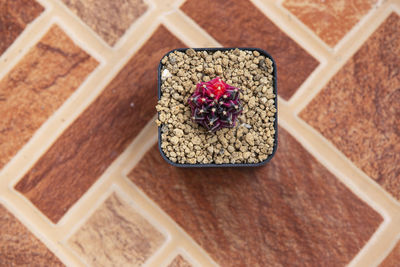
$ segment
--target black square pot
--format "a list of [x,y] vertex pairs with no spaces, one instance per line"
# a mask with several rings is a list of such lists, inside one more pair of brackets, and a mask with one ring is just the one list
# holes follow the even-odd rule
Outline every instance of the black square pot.
[[[256,167],[264,165],[271,160],[275,153],[277,149],[278,141],[278,114],[277,83],[276,64],[273,58],[265,51],[261,49],[257,48],[238,48],[239,50],[258,51],[262,55],[270,59],[273,63],[273,91],[275,95],[275,106],[277,111],[275,114],[274,128],[275,130],[274,141],[274,145],[272,154],[268,156],[268,158],[261,162],[257,163],[238,163],[232,164],[228,163],[220,164],[185,164],[175,163],[168,159],[168,157],[164,153],[161,147],[162,142],[161,137],[161,126],[158,127],[158,146],[162,157],[170,164],[177,167],[184,167],[188,168],[199,167]],[[192,48],[193,50],[198,51],[204,51],[211,52],[220,51],[224,51],[236,49],[236,47],[232,48]],[[161,98],[161,72],[163,65],[160,60],[158,71],[158,100],[162,99]],[[161,59],[176,51],[185,52],[188,48],[178,48],[170,51],[164,55]]]

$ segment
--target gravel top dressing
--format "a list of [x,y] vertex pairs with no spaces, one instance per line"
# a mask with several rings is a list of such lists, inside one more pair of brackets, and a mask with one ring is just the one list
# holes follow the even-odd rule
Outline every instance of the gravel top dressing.
[[[260,51],[248,49],[215,50],[209,51],[188,49],[182,52],[176,50],[170,53],[161,60],[161,95],[156,108],[159,114],[156,124],[161,127],[160,147],[166,158],[177,164],[217,165],[222,164],[253,164],[260,163],[268,159],[276,149],[276,97],[274,87],[276,81],[274,77],[273,62]],[[240,102],[231,102],[233,106],[241,111],[230,117],[228,126],[233,128],[212,128],[214,121],[207,121],[207,129],[194,120],[195,118],[191,109],[190,102],[195,94],[197,84],[202,82],[218,82],[225,83],[232,88],[238,88],[239,94],[238,98]],[[226,96],[221,96],[221,104]]]

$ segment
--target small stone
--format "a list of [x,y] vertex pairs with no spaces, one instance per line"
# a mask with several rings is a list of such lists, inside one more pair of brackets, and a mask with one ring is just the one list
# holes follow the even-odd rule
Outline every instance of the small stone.
[[171,77],[172,77],[172,75],[169,71],[168,69],[164,69],[161,76],[162,81],[164,81]]
[[260,54],[258,51],[253,51],[253,55],[257,57],[261,55]]
[[254,138],[253,134],[249,133],[247,133],[245,137],[246,142],[250,145],[253,146],[254,144]]
[[230,153],[234,152],[235,150],[235,148],[231,145],[229,145],[227,149]]
[[196,67],[196,71],[200,71],[199,72],[203,71],[203,65],[199,65]]
[[246,159],[247,159],[251,156],[251,152],[244,152],[243,154],[243,158]]
[[206,57],[206,62],[208,63],[212,62],[213,59],[211,55],[210,55]]
[[174,131],[174,134],[178,137],[182,137],[184,134],[182,130],[180,129],[174,129],[173,133]]
[[216,65],[215,68],[215,72],[218,74],[222,74],[223,72],[223,70],[221,66],[220,65]]
[[196,54],[196,52],[192,49],[191,48],[186,50],[186,54],[191,57],[194,57]]
[[211,154],[212,154],[214,150],[213,147],[214,146],[209,146],[207,149],[207,151]]
[[199,137],[195,136],[192,140],[192,143],[196,145],[197,145],[201,144],[201,139]]
[[171,143],[173,143],[175,145],[179,143],[179,138],[175,136],[170,139]]
[[213,56],[215,59],[221,57],[222,54],[221,51],[216,51],[213,55]]

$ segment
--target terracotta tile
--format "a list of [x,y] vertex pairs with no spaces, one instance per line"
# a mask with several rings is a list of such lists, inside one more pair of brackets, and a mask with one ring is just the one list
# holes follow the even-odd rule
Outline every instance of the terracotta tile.
[[54,222],[58,221],[65,213],[87,190],[128,145],[155,113],[156,97],[156,82],[158,62],[165,53],[174,48],[184,46],[181,42],[161,26],[141,49],[136,53],[104,90],[104,91],[60,137],[16,186],[16,189],[22,193],[28,198],[47,216]]
[[231,1],[219,0],[207,1],[189,0],[182,6],[182,10],[219,42],[226,47],[257,47],[266,50],[277,62],[278,92],[284,99],[289,99],[298,88],[316,67],[320,63],[283,32],[248,0],[235,0]]
[[92,266],[141,266],[162,244],[166,238],[144,218],[133,209],[129,204],[122,200],[114,193],[103,203],[89,219],[68,241],[69,246],[74,250],[88,263]]
[[27,25],[43,12],[43,7],[34,0],[13,0],[15,1],[0,0],[0,56],[8,48],[21,33]]
[[400,66],[400,18],[397,14],[393,13],[346,64],[331,80],[315,99],[300,113],[301,117],[319,131],[368,175],[379,183],[396,198],[400,200],[400,78],[399,74]]
[[62,0],[67,6],[103,39],[110,45],[114,45],[130,26],[135,21],[148,9],[147,4],[145,4],[143,0],[114,0],[116,1],[100,0],[95,1],[89,0]]
[[32,263],[36,266],[64,266],[56,256],[30,232],[10,213],[0,204],[0,266],[33,266]]
[[176,256],[172,262],[167,266],[169,267],[192,267],[192,265],[188,262],[180,255],[179,255],[177,256]]
[[222,266],[292,266],[300,264],[304,266],[342,266],[348,263],[366,243],[382,221],[382,217],[358,198],[321,165],[292,137],[280,127],[278,149],[276,155],[266,166],[259,168],[215,168],[189,169],[172,167],[162,159],[156,146],[148,152],[137,166],[129,175],[130,179],[150,197],[208,252],[213,259]]
[[370,9],[376,4],[377,0],[327,0],[323,1],[319,0],[285,0],[282,5],[293,13],[299,19],[320,37],[324,42],[333,47],[361,20],[363,16],[367,14]]
[[73,43],[65,33],[57,26],[53,26],[49,31],[5,77],[0,82],[0,169],[4,166],[31,137],[34,133],[61,104],[73,93],[92,70],[99,64],[84,51]]
[[399,265],[400,259],[400,242],[399,242],[392,251],[385,259],[380,265],[380,267],[396,267]]

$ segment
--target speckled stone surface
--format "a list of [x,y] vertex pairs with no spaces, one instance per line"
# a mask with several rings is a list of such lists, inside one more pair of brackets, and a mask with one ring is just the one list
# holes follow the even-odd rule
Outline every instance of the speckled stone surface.
[[320,164],[291,136],[280,127],[278,149],[276,155],[266,166],[258,168],[176,168],[166,163],[155,146],[151,149],[131,172],[128,177],[169,215],[199,244],[203,247],[216,262],[222,266],[293,266],[300,263],[304,266],[342,266],[348,263],[366,243],[382,221],[381,216],[365,203],[359,199]]
[[278,81],[278,94],[288,100],[318,65],[320,63],[315,59],[281,30],[248,0],[236,0],[228,1],[222,0],[208,1],[188,0],[183,5],[181,9],[220,43],[226,47],[257,47],[265,50],[276,60]]
[[300,117],[320,132],[369,176],[381,185],[396,198],[400,201],[400,77],[399,73],[400,67],[400,16],[393,12],[368,40],[301,113]]
[[377,0],[307,0],[284,0],[283,5],[286,8],[292,13],[313,31],[326,43],[330,46],[334,46],[366,15],[377,2]]
[[176,256],[172,262],[167,266],[169,267],[192,267],[192,265],[188,262],[180,255],[179,255],[177,256]]
[[0,204],[0,266],[64,266],[60,260],[50,251],[12,215],[5,207]]
[[0,82],[0,170],[32,136],[37,129],[46,121],[81,84],[84,80],[98,65],[97,61],[79,47],[57,26],[53,26],[47,33],[23,58]]
[[400,262],[400,242],[398,242],[394,249],[392,251],[384,260],[380,265],[380,267],[398,267]]
[[54,222],[58,221],[73,204],[79,199],[107,168],[124,150],[154,115],[156,102],[156,73],[159,61],[164,54],[173,48],[184,46],[181,42],[164,27],[160,26],[143,46],[129,61],[116,76],[106,87],[99,97],[72,123],[51,147],[38,161],[33,167],[18,183],[15,188],[29,199],[47,216]]
[[33,0],[0,0],[0,57],[7,48],[8,48],[21,33],[27,25],[43,12],[44,8],[40,4]]
[[114,45],[125,32],[148,8],[146,3],[142,0],[115,0],[111,1],[105,0],[62,0],[69,8],[105,41],[110,45]]
[[123,200],[114,192],[95,212],[88,220],[68,241],[69,246],[92,266],[142,266],[145,261],[160,247],[166,238],[144,218],[132,208],[133,207]]

